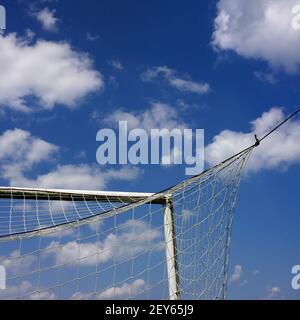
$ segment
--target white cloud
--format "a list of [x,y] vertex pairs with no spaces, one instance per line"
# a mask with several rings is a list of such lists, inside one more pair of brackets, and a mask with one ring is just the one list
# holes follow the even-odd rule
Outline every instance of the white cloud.
[[110,61],[110,65],[116,70],[119,71],[123,71],[124,69],[124,67],[120,61],[116,59],[114,59]]
[[275,74],[271,72],[255,71],[254,74],[255,77],[259,80],[263,82],[266,82],[271,84],[275,84],[277,81],[276,75]]
[[70,300],[92,300],[94,296],[94,293],[87,293],[81,292],[77,292],[75,293],[71,296]]
[[212,43],[215,48],[223,50],[232,50],[244,57],[249,58],[260,59],[266,61],[274,68],[282,68],[289,72],[293,72],[297,71],[300,61],[299,50],[300,52],[299,31],[293,29],[291,25],[293,17],[292,13],[292,9],[295,5],[299,4],[299,0],[286,0],[282,1],[274,0],[253,0],[249,1],[233,0],[219,0],[217,7],[217,16],[215,20],[215,29],[212,39]]
[[55,10],[51,10],[47,7],[43,9],[33,14],[42,25],[43,29],[47,30],[48,31],[56,31],[57,29],[58,18],[55,16],[56,12]]
[[140,169],[132,167],[125,167],[118,169],[114,169],[103,171],[99,166],[86,164],[70,165],[64,165],[58,166],[51,171],[44,174],[40,174],[35,178],[28,178],[34,166],[43,163],[56,161],[55,154],[59,151],[59,147],[31,135],[30,132],[18,129],[13,130],[9,130],[0,135],[0,146],[1,150],[0,159],[1,177],[8,181],[9,185],[13,186],[22,187],[62,188],[69,189],[89,189],[100,190],[106,187],[109,182],[114,180],[129,181],[135,180],[141,173]]
[[25,172],[28,173],[33,167],[33,166],[43,162],[49,161],[49,158],[55,159],[54,158],[59,149],[58,147],[39,138],[33,136],[27,131],[19,129],[12,130],[9,130],[3,133],[0,137],[0,146],[1,150],[0,159],[0,165],[1,171],[0,176],[11,183],[14,183],[15,178],[22,177]]
[[94,42],[100,39],[100,36],[98,35],[94,35],[88,32],[86,35],[87,40],[91,42]]
[[267,289],[268,294],[266,298],[268,300],[282,300],[283,298],[281,291],[281,289],[279,287],[275,286]]
[[[99,166],[82,164],[80,165],[67,165],[59,166],[48,173],[40,175],[35,179],[28,179],[22,174],[18,174],[18,172],[9,171],[10,176],[6,175],[10,180],[10,184],[15,186],[28,187],[58,188],[67,189],[103,190],[106,187],[108,183],[114,180],[125,181],[130,181],[134,180],[139,176],[140,172],[139,168],[128,167],[124,167],[120,169],[112,170],[102,171]],[[8,171],[8,167],[6,167],[6,171]]]
[[188,209],[184,209],[182,212],[182,218],[184,222],[190,222],[195,216],[195,212],[192,212],[194,211]]
[[[44,174],[40,174],[35,178],[27,178],[33,174],[36,165],[55,161],[55,154],[59,149],[58,147],[40,139],[32,136],[29,132],[18,129],[6,131],[0,138],[0,147],[2,151],[0,155],[0,167],[1,171],[0,176],[2,179],[6,180],[8,185],[15,187],[74,189],[103,190],[111,181],[130,181],[134,180],[141,175],[141,169],[130,167],[124,167],[120,169],[101,170],[99,166],[83,164],[75,165],[67,165],[59,166],[52,170]],[[53,201],[50,203],[41,203],[39,206],[40,211],[54,215],[63,213],[61,211],[73,213],[77,211],[72,202],[58,201]],[[16,271],[19,263],[14,264],[16,251],[13,255],[5,258],[0,256],[0,264],[8,266],[12,273]],[[14,212],[22,214],[24,210],[29,213],[35,210],[30,203],[25,205],[17,201],[13,206]],[[71,235],[74,230],[62,228],[59,232],[60,237],[65,237]],[[23,259],[22,268],[25,268],[30,261],[33,262],[33,256],[28,256]],[[94,232],[98,231],[102,224],[99,222],[89,226]],[[57,231],[53,234],[49,234],[48,237],[57,237]]]
[[90,223],[89,225],[88,223],[88,228],[89,226],[90,230],[94,232],[98,235],[101,231],[102,228],[104,224],[104,221],[102,220],[99,221]]
[[15,250],[8,256],[0,256],[0,265],[4,266],[9,274],[15,276],[20,276],[18,275],[29,273],[33,265],[37,262],[37,256],[28,254],[21,257],[19,251]]
[[71,241],[64,245],[61,245],[57,242],[53,241],[45,251],[45,255],[53,255],[57,264],[63,264],[76,265],[79,258],[81,266],[93,266],[99,263],[105,263],[113,260],[116,262],[123,260],[141,253],[149,248],[149,243],[152,243],[152,248],[156,248],[156,250],[163,250],[163,242],[160,241],[162,235],[160,231],[152,230],[142,221],[130,221],[119,227],[118,234],[110,233],[103,241],[88,243],[79,243],[75,241]]
[[237,286],[239,287],[243,287],[248,284],[248,280],[246,279],[245,279]]
[[240,281],[243,274],[243,270],[241,265],[237,265],[234,267],[234,271],[229,280],[229,283],[236,283]]
[[260,270],[257,269],[253,271],[252,274],[254,276],[256,276],[260,275]]
[[50,292],[46,290],[42,290],[41,292],[36,292],[32,293],[29,297],[30,300],[57,300],[57,296],[53,293]]
[[11,286],[9,287],[5,290],[0,290],[0,299],[13,299],[19,296],[24,296],[31,292],[32,288],[33,288],[32,284],[27,281],[23,281],[20,285],[21,286]]
[[[9,34],[5,36],[0,35],[0,107],[9,107],[13,109],[25,112],[32,111],[38,108],[43,109],[51,109],[60,104],[64,105],[72,109],[76,108],[80,100],[88,94],[103,88],[104,84],[101,74],[93,69],[92,62],[87,54],[77,52],[72,49],[68,43],[64,42],[55,42],[40,40],[34,44],[30,44],[26,39],[19,38],[14,34]],[[28,97],[32,97],[36,98],[36,103],[28,103]]]
[[147,82],[153,81],[160,78],[167,82],[167,84],[173,87],[182,92],[187,92],[194,93],[202,95],[203,94],[207,94],[211,90],[209,84],[205,83],[200,83],[192,81],[189,76],[183,77],[179,76],[176,71],[165,66],[159,66],[148,70],[141,75],[142,81]]
[[31,29],[27,29],[26,32],[26,38],[27,38],[29,42],[33,40],[34,39],[36,35]]
[[34,287],[30,282],[26,281],[22,281],[20,285],[18,286],[11,286],[9,287],[5,290],[0,290],[0,299],[10,300],[18,298],[24,298],[27,300],[53,300],[57,299],[56,295],[46,290],[43,290],[39,289],[40,293],[37,293],[38,288]]
[[161,129],[165,128],[170,130],[176,128],[182,128],[186,127],[186,126],[175,109],[168,105],[160,102],[151,103],[151,107],[145,111],[141,112],[126,112],[120,109],[109,115],[103,120],[108,124],[117,126],[119,121],[127,121],[129,129],[141,128],[149,132],[152,129]]
[[109,288],[97,295],[97,298],[101,300],[122,299],[124,299],[130,297],[135,297],[145,286],[145,281],[142,279],[138,279],[131,283],[132,284],[124,283],[122,286],[118,287],[113,287]]
[[[263,141],[259,147],[254,150],[249,160],[247,167],[247,171],[256,171],[264,169],[268,169],[285,168],[300,161],[300,120],[291,120],[275,133],[267,139]],[[255,143],[254,136],[256,133],[260,139],[278,124],[286,118],[281,108],[272,108],[267,112],[263,113],[262,116],[251,123],[252,129],[250,133],[245,133],[225,130],[213,138],[213,142],[206,147],[205,154],[205,159],[209,165],[214,165],[220,162]]]
[[[138,295],[145,286],[146,284],[144,280],[142,279],[138,279],[131,283],[125,283],[118,287],[111,287],[106,289],[100,293],[95,296],[99,300],[124,300],[129,298],[133,298]],[[78,292],[74,294],[73,295],[71,299],[74,300],[81,300],[90,299],[94,297],[94,294],[88,293]]]
[[39,138],[33,136],[27,131],[19,129],[15,129],[13,130],[9,130],[0,135],[0,147],[1,151],[0,156],[1,165],[9,164],[13,164],[23,169],[30,168],[34,165],[43,161],[45,161],[54,156],[59,149],[58,147]]

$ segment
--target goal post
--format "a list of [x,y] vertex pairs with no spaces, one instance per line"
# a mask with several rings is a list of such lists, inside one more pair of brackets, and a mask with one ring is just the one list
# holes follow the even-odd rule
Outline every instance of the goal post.
[[159,193],[99,192],[93,191],[5,187],[0,188],[0,266],[4,267],[7,275],[6,290],[0,290],[0,299],[70,299],[83,300],[98,299],[105,300],[130,299],[149,300],[220,299],[226,298],[226,288],[228,276],[228,251],[233,216],[242,170],[251,151],[251,148],[203,173]]
[[166,250],[166,255],[168,275],[169,287],[169,294],[170,300],[179,300],[180,298],[179,273],[177,261],[177,255],[176,238],[174,220],[174,209],[172,195],[168,195],[165,197],[165,201],[164,208],[165,206],[164,215],[164,219]]

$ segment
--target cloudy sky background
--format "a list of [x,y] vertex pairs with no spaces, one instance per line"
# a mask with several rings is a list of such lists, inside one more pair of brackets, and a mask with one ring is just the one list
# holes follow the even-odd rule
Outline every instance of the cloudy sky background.
[[[262,135],[299,107],[300,86],[300,31],[292,28],[292,8],[299,3],[295,0],[255,0],[251,1],[229,0],[184,3],[180,1],[75,1],[1,1],[7,11],[7,30],[0,35],[0,149],[1,185],[59,188],[156,192],[184,179],[184,166],[100,167],[96,162],[96,134],[99,129],[114,126],[119,119],[128,120],[132,127],[153,128],[205,128],[207,165],[213,165],[253,143],[255,134]],[[255,151],[250,161],[241,188],[234,227],[231,260],[230,298],[298,298],[299,293],[291,289],[291,266],[300,263],[299,249],[299,202],[300,120],[296,118]]]

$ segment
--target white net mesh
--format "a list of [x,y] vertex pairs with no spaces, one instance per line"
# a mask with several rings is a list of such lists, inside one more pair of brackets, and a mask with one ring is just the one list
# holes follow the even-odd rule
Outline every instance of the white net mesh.
[[141,195],[81,194],[64,191],[49,191],[1,188],[0,193],[0,264],[6,268],[7,275],[6,290],[0,290],[0,299],[205,299],[224,299],[226,294],[228,251],[230,240],[230,232],[241,171],[251,151],[250,149],[209,170],[166,191],[145,198]]

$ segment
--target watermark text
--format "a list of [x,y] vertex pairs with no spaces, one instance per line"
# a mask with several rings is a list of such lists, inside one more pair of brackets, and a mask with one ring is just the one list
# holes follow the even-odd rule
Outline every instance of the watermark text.
[[300,4],[296,5],[292,8],[292,13],[293,17],[291,23],[291,27],[295,30],[300,30]]
[[5,30],[6,28],[6,10],[4,6],[0,5],[0,30]]
[[1,266],[0,267],[0,290],[5,290],[6,288],[6,271],[5,267]]
[[299,290],[300,288],[300,265],[296,265],[294,266],[293,266],[292,270],[292,274],[295,275],[292,279],[292,280],[291,284],[293,289],[295,290]]
[[136,129],[128,130],[128,121],[120,121],[118,136],[113,129],[100,129],[95,140],[101,143],[97,150],[96,158],[99,165],[125,165],[129,164],[134,165],[178,165],[187,164],[186,175],[192,176],[202,173],[204,169],[204,129],[196,129],[195,132],[191,129],[152,129],[150,132],[143,129]]

